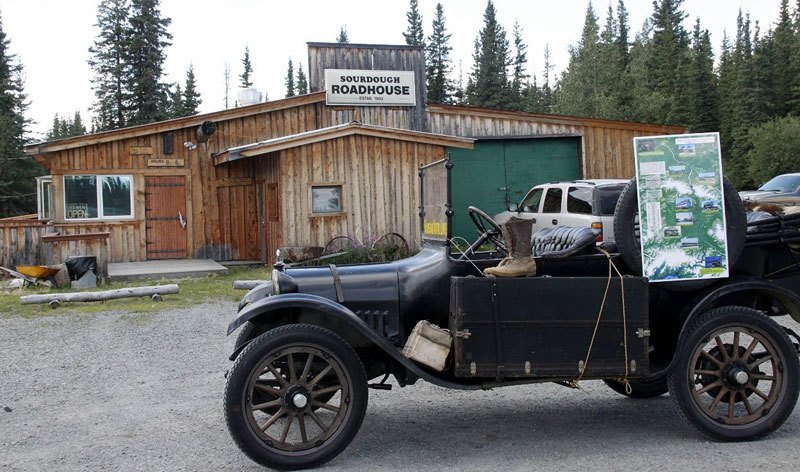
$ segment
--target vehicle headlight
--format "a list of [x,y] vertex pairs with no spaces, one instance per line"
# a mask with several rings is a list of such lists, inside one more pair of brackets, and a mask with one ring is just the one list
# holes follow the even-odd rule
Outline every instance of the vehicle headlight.
[[277,269],[273,269],[271,276],[271,280],[273,289],[273,293],[278,296],[281,292],[280,287],[280,283],[279,279],[280,277],[280,273]]
[[292,277],[288,275],[284,272],[277,269],[272,270],[272,290],[274,295],[297,292],[298,288]]

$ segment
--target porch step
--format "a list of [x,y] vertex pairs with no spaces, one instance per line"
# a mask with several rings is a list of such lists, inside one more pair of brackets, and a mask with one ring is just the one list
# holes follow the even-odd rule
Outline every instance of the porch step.
[[183,259],[179,260],[161,260],[141,262],[113,263],[108,263],[108,280],[115,281],[149,279],[170,279],[196,277],[204,277],[210,274],[228,274],[228,269],[213,260],[207,259]]

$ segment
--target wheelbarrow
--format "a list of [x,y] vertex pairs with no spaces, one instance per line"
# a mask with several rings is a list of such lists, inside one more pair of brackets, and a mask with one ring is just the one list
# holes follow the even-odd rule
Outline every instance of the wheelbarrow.
[[27,283],[33,285],[41,284],[52,277],[62,269],[45,266],[33,265],[21,265],[19,266],[15,266],[15,270],[10,269],[0,266],[0,270],[4,271],[13,277],[22,279]]

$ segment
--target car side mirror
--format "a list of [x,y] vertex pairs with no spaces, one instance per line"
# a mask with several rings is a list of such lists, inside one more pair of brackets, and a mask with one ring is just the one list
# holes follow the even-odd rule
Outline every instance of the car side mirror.
[[509,205],[508,210],[512,212],[517,212],[518,210],[518,205],[515,203],[513,203]]

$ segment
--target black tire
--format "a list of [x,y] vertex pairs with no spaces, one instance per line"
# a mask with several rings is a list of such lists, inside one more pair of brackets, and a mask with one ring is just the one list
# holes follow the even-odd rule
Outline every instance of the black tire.
[[[642,268],[641,247],[635,222],[638,212],[637,182],[634,177],[621,193],[616,206],[614,216],[614,235],[621,257],[634,275],[642,275]],[[729,268],[737,262],[744,248],[747,224],[745,211],[740,197],[734,186],[728,179],[723,177],[723,189],[725,200],[726,227]],[[675,291],[685,291],[694,290],[707,286],[715,281],[714,279],[673,282],[662,284],[665,289]]]
[[798,399],[800,374],[800,363],[794,347],[781,327],[772,319],[753,309],[735,306],[728,306],[712,310],[701,315],[691,323],[679,348],[675,364],[668,374],[669,391],[684,419],[702,433],[714,439],[725,441],[745,441],[761,438],[777,430],[792,412]]
[[244,323],[240,329],[238,334],[234,345],[234,349],[239,349],[240,347],[248,342],[257,335],[256,328],[254,324],[248,321]]
[[668,385],[666,376],[647,382],[639,380],[628,380],[632,391],[628,393],[623,382],[607,379],[603,381],[609,388],[622,395],[630,398],[641,399],[646,399],[658,397],[668,392]]
[[[318,466],[337,456],[352,440],[360,428],[368,403],[367,382],[364,368],[355,352],[343,339],[331,331],[312,325],[299,324],[276,328],[257,337],[239,354],[228,376],[224,398],[224,413],[230,434],[241,450],[254,461],[275,469],[293,470]],[[319,388],[320,381],[333,375],[339,383]],[[335,395],[326,402],[319,401],[332,390]]]

